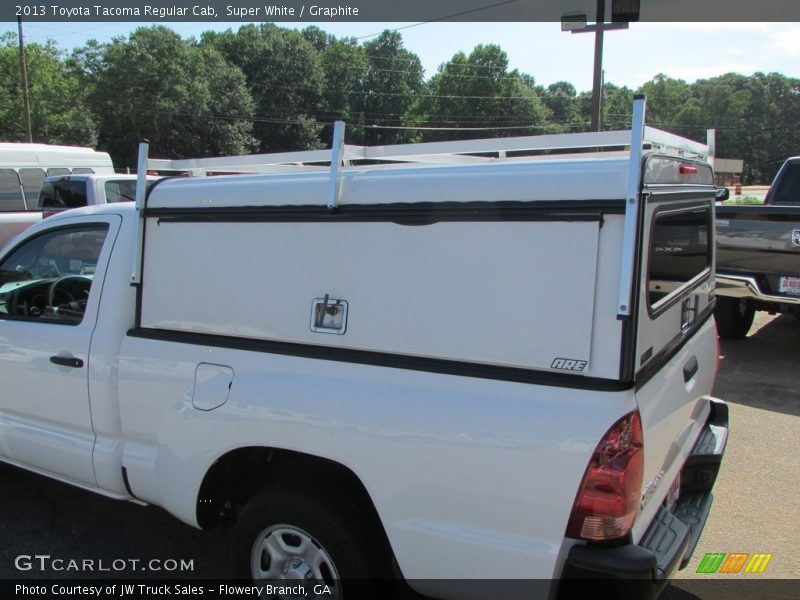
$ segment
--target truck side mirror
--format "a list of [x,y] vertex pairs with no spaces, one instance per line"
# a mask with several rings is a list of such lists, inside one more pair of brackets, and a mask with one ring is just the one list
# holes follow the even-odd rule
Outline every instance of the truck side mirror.
[[730,192],[728,188],[724,187],[722,188],[717,188],[716,191],[716,198],[715,198],[717,202],[721,202],[726,200],[730,198]]

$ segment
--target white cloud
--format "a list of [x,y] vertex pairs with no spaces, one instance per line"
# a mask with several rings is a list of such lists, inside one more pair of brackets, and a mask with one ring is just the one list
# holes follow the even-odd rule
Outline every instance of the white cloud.
[[728,32],[759,33],[768,33],[776,31],[776,23],[721,22],[639,22],[631,25],[631,27],[659,30],[663,31],[668,30],[675,32],[683,31],[688,32],[724,33]]
[[746,75],[750,75],[759,69],[753,65],[737,63],[728,63],[709,66],[666,66],[663,71],[669,76],[682,79],[689,81],[714,77],[728,73],[738,73]]
[[775,34],[771,44],[779,50],[784,52],[790,56],[795,57],[800,56],[800,27],[795,27],[791,29],[779,32]]

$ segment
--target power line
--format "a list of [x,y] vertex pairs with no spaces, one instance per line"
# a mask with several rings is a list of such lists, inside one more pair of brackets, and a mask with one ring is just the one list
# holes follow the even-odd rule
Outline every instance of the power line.
[[[485,10],[498,7],[505,5],[516,3],[518,0],[505,0],[493,4],[444,16],[439,18],[434,19],[396,28],[390,31],[395,32],[431,23],[440,22],[448,20],[457,17],[484,11]],[[356,40],[366,39],[380,35],[384,32],[382,30],[381,32],[353,38]]]

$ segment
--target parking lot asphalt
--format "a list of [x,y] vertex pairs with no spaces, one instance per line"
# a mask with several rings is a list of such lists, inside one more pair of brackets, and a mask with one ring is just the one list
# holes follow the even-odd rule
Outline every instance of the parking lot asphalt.
[[[800,321],[790,315],[772,316],[758,312],[753,327],[745,340],[721,340],[721,365],[713,395],[730,402],[730,437],[719,477],[715,485],[712,511],[688,568],[675,575],[674,588],[694,589],[689,581],[714,579],[730,582],[749,582],[738,587],[749,592],[743,597],[800,597],[800,586],[796,585],[800,572],[800,539],[797,534],[800,521]],[[710,574],[696,573],[705,553],[765,553],[774,555],[763,574]],[[773,590],[767,581],[775,579],[795,580]],[[750,587],[757,578],[764,581],[761,587]],[[683,598],[667,593],[666,598]]]
[[[798,357],[800,321],[791,316],[773,317],[760,312],[748,339],[721,343],[721,367],[714,393],[730,403],[731,424],[729,444],[717,484],[712,512],[691,562],[663,596],[669,600],[719,597],[734,598],[717,587],[704,591],[696,583],[716,576],[695,573],[700,561],[707,552],[771,553],[773,557],[763,575],[727,575],[728,582],[768,578],[782,578],[792,586],[788,593],[796,593],[800,566],[798,527],[800,521],[800,361]],[[77,577],[224,578],[231,576],[228,560],[228,530],[200,532],[179,522],[160,509],[111,500],[0,463],[0,541],[0,578]],[[125,569],[93,572],[39,571],[34,564],[30,570],[19,570],[18,555],[38,555],[67,558],[102,560],[106,568],[126,559]],[[193,562],[191,571],[165,571],[162,566],[169,560]],[[790,597],[770,588],[748,592],[745,597]],[[148,570],[144,562],[153,559],[158,570]]]

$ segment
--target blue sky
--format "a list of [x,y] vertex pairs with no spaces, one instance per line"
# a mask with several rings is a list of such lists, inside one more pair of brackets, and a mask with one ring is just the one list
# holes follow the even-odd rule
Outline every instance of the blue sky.
[[[790,77],[800,77],[800,23],[633,23],[628,30],[607,32],[605,36],[604,65],[606,82],[635,88],[660,72],[689,81],[734,72],[749,75],[757,71],[778,72]],[[546,85],[561,80],[569,81],[580,91],[591,90],[594,36],[590,34],[571,34],[561,32],[559,23],[340,23],[315,23],[338,37],[351,36],[364,39],[385,29],[400,29],[407,48],[419,55],[428,76],[434,73],[439,64],[446,62],[458,51],[468,52],[477,44],[498,43],[508,54],[511,67],[534,76],[538,83]],[[39,42],[53,38],[62,49],[70,50],[93,38],[103,42],[148,23],[68,22],[40,23],[26,22],[24,26],[26,42]],[[208,29],[221,30],[239,27],[236,23],[162,23],[185,37],[196,36]],[[0,23],[0,31],[17,30],[17,23]],[[287,24],[281,26],[307,26],[313,23]]]

